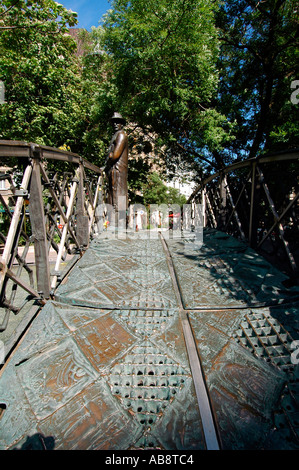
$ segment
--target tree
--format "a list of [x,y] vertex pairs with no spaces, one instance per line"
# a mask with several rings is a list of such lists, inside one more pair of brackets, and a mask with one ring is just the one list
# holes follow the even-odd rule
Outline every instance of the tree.
[[74,152],[80,150],[83,118],[85,111],[81,103],[81,89],[80,70],[74,54],[76,46],[74,41],[68,34],[68,26],[73,26],[77,23],[76,14],[68,10],[53,0],[2,0],[0,8],[0,79],[5,83],[6,93],[6,103],[0,106],[0,138],[7,139],[30,141],[51,146],[69,145]]
[[105,17],[101,31],[102,38],[101,47],[105,54],[108,63],[106,81],[99,90],[98,101],[98,118],[108,120],[112,109],[116,109],[123,113],[129,120],[139,126],[145,134],[152,133],[158,136],[156,142],[168,149],[165,153],[172,162],[176,157],[191,158],[192,162],[195,156],[201,160],[210,163],[210,152],[206,158],[203,151],[211,152],[222,148],[228,138],[230,126],[225,117],[218,112],[211,104],[217,92],[218,72],[215,65],[219,49],[216,29],[214,25],[214,9],[217,9],[217,1],[191,0],[136,0],[132,2],[125,0],[113,0],[111,9]]
[[178,189],[166,186],[161,179],[158,174],[154,172],[149,175],[146,183],[143,187],[143,200],[145,205],[156,204],[175,204],[181,206],[187,202],[185,196],[180,194]]
[[80,74],[82,91],[81,104],[85,112],[82,124],[82,155],[99,166],[103,165],[107,156],[107,151],[113,130],[112,126],[109,125],[109,119],[113,113],[113,109],[110,105],[109,93],[110,81],[109,77],[110,63],[108,56],[101,50],[102,32],[101,28],[92,27],[91,33],[85,30],[80,30],[78,35],[83,53],[80,59],[81,70]]
[[237,123],[236,130],[236,139],[230,144],[230,152],[232,157],[254,157],[262,151],[271,151],[282,150],[298,146],[299,141],[298,116],[298,109],[291,101],[291,83],[299,77],[299,53],[298,4],[296,0],[269,0],[261,2],[256,0],[226,0],[222,5],[217,15],[217,24],[220,30],[221,52],[219,59],[220,79],[219,102],[219,111],[227,115],[230,120]]

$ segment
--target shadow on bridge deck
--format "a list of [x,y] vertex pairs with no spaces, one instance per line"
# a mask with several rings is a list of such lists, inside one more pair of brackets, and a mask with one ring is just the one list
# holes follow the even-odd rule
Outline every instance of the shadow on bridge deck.
[[[192,366],[186,347],[182,318],[188,318],[203,369],[220,449],[299,449],[299,376],[297,358],[299,288],[284,287],[285,277],[244,244],[222,233],[206,229],[201,247],[191,238],[169,238],[166,242],[170,255],[170,260],[160,240],[144,239],[129,235],[124,239],[111,239],[108,233],[94,240],[90,247],[56,291],[55,299],[48,302],[35,319],[22,341],[2,370],[0,380],[0,449],[43,448],[119,450],[152,449],[181,450],[202,450],[208,447]],[[175,271],[175,280],[169,267],[169,260]]]

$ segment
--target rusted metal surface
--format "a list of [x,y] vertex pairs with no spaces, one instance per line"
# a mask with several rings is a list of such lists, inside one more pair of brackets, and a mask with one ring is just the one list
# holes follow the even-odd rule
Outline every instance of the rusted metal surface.
[[148,449],[183,450],[207,449],[206,437],[196,390],[197,381],[190,353],[186,347],[183,318],[187,322],[203,372],[203,377],[221,449],[298,449],[299,379],[296,351],[299,327],[298,314],[298,287],[286,288],[283,283],[287,279],[241,243],[216,231],[206,230],[203,247],[194,244],[192,240],[166,240],[178,285],[177,291],[161,241],[128,237],[122,240],[109,238],[109,233],[94,240],[87,251],[56,291],[54,300],[48,301],[34,320],[19,346],[2,369],[0,379],[0,449],[31,448],[125,450]]
[[56,148],[26,142],[7,140],[9,141],[0,140],[0,155],[3,157],[26,158],[30,158],[32,155],[32,150],[36,151],[40,151],[45,159],[61,161],[70,163],[78,165],[81,163],[85,166],[84,167],[96,173],[101,173],[101,169],[95,165],[83,158],[79,155],[75,153],[63,150]]
[[203,371],[197,351],[196,344],[193,337],[191,326],[185,311],[184,312],[183,300],[171,254],[168,248],[166,241],[160,232],[160,237],[166,257],[167,262],[170,275],[172,279],[173,286],[176,296],[180,312],[180,318],[184,334],[184,338],[188,355],[192,375],[196,392],[203,430],[205,442],[207,450],[219,450],[220,446],[212,410],[210,404],[208,391],[205,382]]
[[[62,264],[69,255],[81,255],[87,248],[90,239],[99,231],[97,211],[102,201],[101,193],[103,188],[102,170],[75,154],[58,149],[23,142],[7,141],[0,141],[0,157],[5,157],[6,173],[0,177],[10,183],[11,198],[10,203],[0,193],[1,219],[0,242],[3,246],[3,254],[1,246],[0,261],[0,332],[10,328],[14,321],[12,314],[17,315],[32,298],[41,304],[50,297],[62,277]],[[33,277],[27,255],[30,247],[34,247],[35,276]],[[54,270],[50,267],[50,250],[54,250],[57,254]],[[21,256],[18,252],[22,243],[26,243]],[[16,264],[15,272],[11,271]],[[17,170],[12,175],[12,169]],[[22,176],[22,182],[18,181]],[[19,163],[17,168],[16,159]]]
[[262,155],[257,158],[238,161],[223,168],[219,171],[204,178],[190,197],[188,202],[197,203],[201,202],[204,208],[204,216],[205,226],[211,227],[241,238],[280,269],[286,272],[298,282],[299,269],[298,250],[298,164],[299,152],[297,148],[286,153],[280,152],[273,154]]
[[182,241],[169,240],[168,244],[179,283],[181,295],[193,332],[204,372],[221,443],[221,449],[299,449],[299,372],[296,357],[298,350],[299,318],[299,290],[297,286],[286,288],[287,277],[278,271],[266,261],[243,243],[223,233],[207,228],[204,233],[204,243],[200,248],[190,242],[188,250]]
[[[0,422],[1,448],[20,448],[26,444],[28,437],[38,434],[52,439],[54,449],[134,449],[145,448],[178,449],[204,449],[205,445],[195,391],[185,347],[183,333],[175,298],[162,246],[159,241],[129,240],[123,241],[95,240],[63,285],[56,291],[59,302],[50,301],[36,318],[22,343],[3,370],[0,382],[2,402],[7,405]],[[85,308],[73,304],[86,303]],[[14,423],[17,418],[17,431]]]
[[168,244],[171,250],[181,289],[184,307],[186,309],[198,309],[243,308],[249,306],[253,307],[271,305],[292,301],[299,300],[299,293],[298,286],[287,288],[285,284],[288,277],[276,269],[262,257],[248,247],[246,243],[239,241],[225,233],[206,228],[204,232],[204,243],[201,247],[194,243],[189,243],[186,248],[185,240],[173,241],[169,240]]

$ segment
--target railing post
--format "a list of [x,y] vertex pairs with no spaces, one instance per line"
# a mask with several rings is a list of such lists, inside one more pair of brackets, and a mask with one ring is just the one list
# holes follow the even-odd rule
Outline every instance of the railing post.
[[226,182],[225,178],[223,174],[221,174],[220,179],[219,189],[220,197],[220,205],[219,212],[217,228],[223,231],[226,225],[227,196],[226,186]]
[[[97,213],[97,209],[98,205],[103,206],[103,202],[102,197],[103,197],[102,190],[102,186],[103,186],[102,182],[102,178],[101,174],[98,178],[92,208],[92,212],[90,217],[89,226],[89,234],[93,236],[94,230],[94,224],[98,224],[99,214]],[[99,205],[98,202],[99,198],[100,200]]]
[[84,170],[83,165],[81,162],[79,166],[78,177],[79,182],[78,185],[78,189],[76,207],[76,235],[79,245],[85,248],[88,247],[89,241],[89,220],[88,215],[85,215],[84,200]]
[[72,214],[75,201],[75,198],[78,185],[79,177],[79,169],[78,169],[75,176],[71,189],[70,194],[66,216],[66,222],[63,228],[62,234],[60,242],[59,249],[56,261],[54,273],[55,273],[51,283],[51,292],[53,292],[56,287],[58,277],[59,273],[59,269],[61,261],[66,240],[67,235],[69,228],[69,223],[71,215]]
[[251,189],[250,208],[249,231],[248,238],[249,244],[252,248],[256,248],[257,242],[257,206],[259,198],[260,192],[260,185],[257,179],[257,164],[255,161],[252,163],[251,182]]
[[212,205],[209,198],[208,193],[205,188],[205,196],[208,209],[210,214],[210,218],[212,219],[212,224],[213,228],[217,228],[217,224],[216,217],[214,213]]
[[260,180],[265,192],[269,205],[275,221],[274,227],[277,227],[278,232],[289,263],[293,272],[296,273],[297,269],[296,263],[294,257],[289,248],[289,244],[285,237],[283,225],[277,212],[272,198],[268,187],[265,181],[263,173],[258,169]]
[[[18,228],[19,220],[22,210],[24,201],[23,196],[19,196],[16,203],[10,226],[1,260],[0,275],[0,294],[6,275],[7,269],[11,267],[10,261],[12,257],[12,253],[14,245],[17,244],[15,237],[19,237]],[[21,188],[26,191],[29,185],[32,170],[31,165],[27,165],[23,178]]]
[[44,206],[42,192],[40,163],[41,155],[40,149],[33,149],[32,151],[33,169],[31,178],[29,211],[32,230],[32,237],[34,241],[37,287],[38,292],[42,293],[44,298],[50,298],[50,275],[49,260],[46,229],[45,223]]
[[[228,229],[229,224],[233,216],[234,216],[240,233],[242,240],[245,240],[245,235],[243,231],[242,225],[237,212],[236,207],[239,201],[239,197],[236,204],[234,202],[230,189],[227,179],[225,178],[227,192],[230,202],[232,209],[231,215],[229,216],[227,221],[226,222],[225,231],[229,230]],[[240,194],[239,196],[242,195],[242,190]]]
[[202,191],[202,206],[203,222],[203,227],[206,227],[206,192],[205,187]]

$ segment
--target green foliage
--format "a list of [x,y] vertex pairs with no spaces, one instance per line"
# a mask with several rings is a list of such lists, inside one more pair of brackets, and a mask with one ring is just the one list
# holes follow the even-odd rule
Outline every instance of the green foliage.
[[105,51],[109,66],[108,83],[102,85],[98,98],[98,115],[100,120],[102,116],[108,117],[107,112],[116,109],[123,113],[130,121],[135,123],[148,132],[153,132],[160,138],[155,142],[173,149],[172,156],[185,148],[197,149],[206,146],[211,150],[222,148],[229,135],[229,125],[224,117],[211,104],[217,93],[218,73],[215,65],[219,50],[217,32],[214,23],[214,8],[218,8],[216,2],[207,3],[203,0],[137,0],[133,2],[121,0],[114,0],[101,29],[101,47]]
[[149,163],[147,160],[140,158],[136,158],[134,161],[130,160],[128,168],[128,182],[129,198],[132,203],[140,202],[140,197],[137,196],[143,186],[147,184],[147,179],[151,168]]
[[67,26],[74,26],[77,22],[75,13],[67,10],[61,5],[52,0],[43,0],[37,1],[22,0],[18,2],[2,1],[0,8],[0,78],[5,84],[6,92],[6,103],[0,106],[0,138],[29,141],[52,146],[67,144],[75,151],[79,143],[78,136],[83,117],[85,113],[81,103],[81,88],[79,70],[74,54],[76,47],[74,40],[67,34],[68,30]]
[[[0,201],[0,233],[4,236],[6,237],[9,230],[11,219],[7,213],[4,207]],[[0,239],[1,241],[2,243],[2,239]]]
[[219,59],[219,65],[221,77],[218,110],[229,117],[231,122],[236,122],[235,139],[228,147],[231,155],[241,157],[248,156],[253,157],[263,151],[274,151],[283,150],[298,146],[299,142],[298,115],[298,106],[291,103],[291,82],[299,78],[298,2],[294,0],[269,0],[262,2],[247,0],[226,0],[217,15],[217,23],[220,33],[221,45],[221,53]]
[[146,184],[143,185],[143,200],[145,205],[156,204],[176,204],[181,206],[187,202],[185,196],[180,194],[178,189],[166,186],[161,179],[157,173],[151,173],[148,178]]
[[111,85],[110,76],[110,61],[106,54],[104,54],[101,48],[102,36],[102,29],[93,27],[91,33],[83,30],[79,33],[79,38],[82,43],[83,54],[81,58],[81,70],[82,102],[86,115],[82,132],[82,155],[94,163],[100,166],[104,164],[107,155],[107,151],[113,130],[109,122],[114,110],[110,100],[111,93],[110,89]]
[[[237,157],[255,156],[262,151],[284,150],[299,145],[298,106],[290,101],[292,81],[299,79],[298,58],[298,16],[296,0],[268,0],[262,3],[255,0],[146,0],[111,0],[111,10],[103,17],[102,26],[80,33],[82,56],[76,56],[76,43],[68,33],[69,28],[77,24],[76,14],[53,0],[2,0],[0,6],[0,80],[6,84],[5,104],[0,105],[0,139],[24,140],[57,147],[65,145],[100,166],[104,163],[113,130],[108,121],[115,110],[121,112],[131,125],[127,129],[130,140],[133,128],[138,129],[140,139],[148,135],[154,143],[155,153],[173,174],[182,162],[189,166],[197,165],[198,172],[211,171],[212,166],[221,166]],[[132,196],[145,185],[151,168],[142,151],[130,163],[129,185]]]

